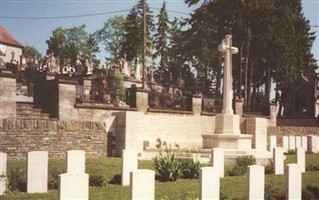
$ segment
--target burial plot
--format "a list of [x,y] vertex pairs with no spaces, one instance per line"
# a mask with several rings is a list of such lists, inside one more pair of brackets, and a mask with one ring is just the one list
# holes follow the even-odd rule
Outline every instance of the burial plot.
[[224,150],[221,148],[213,148],[212,151],[212,164],[215,169],[216,173],[218,173],[220,177],[224,177]]
[[301,199],[302,195],[302,176],[299,165],[297,164],[287,164],[285,169],[285,173],[286,191],[286,199],[290,200],[294,200]]
[[247,199],[249,200],[264,199],[264,194],[265,172],[264,166],[252,165],[247,167]]
[[274,148],[273,153],[273,157],[274,173],[277,174],[284,174],[284,155],[283,148],[279,147],[275,147],[277,148]]

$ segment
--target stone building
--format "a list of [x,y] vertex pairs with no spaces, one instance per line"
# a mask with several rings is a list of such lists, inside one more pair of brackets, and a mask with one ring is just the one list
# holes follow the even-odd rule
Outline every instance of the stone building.
[[21,63],[21,59],[23,46],[4,29],[4,27],[0,26],[0,66],[4,67],[6,64],[7,63],[12,63],[16,65],[20,64]]

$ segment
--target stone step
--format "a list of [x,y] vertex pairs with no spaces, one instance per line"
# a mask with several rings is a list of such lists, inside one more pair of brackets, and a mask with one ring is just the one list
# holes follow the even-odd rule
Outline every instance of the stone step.
[[24,109],[33,109],[33,105],[34,107],[33,103],[29,102],[17,102],[16,104],[16,108],[19,109],[19,108]]
[[17,108],[16,110],[18,114],[36,114],[34,115],[38,114],[42,114],[41,113],[42,110],[40,109],[29,109]]

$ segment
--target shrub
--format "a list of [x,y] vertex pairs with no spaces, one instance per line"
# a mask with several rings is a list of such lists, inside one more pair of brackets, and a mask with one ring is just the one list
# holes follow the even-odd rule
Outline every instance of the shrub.
[[[158,147],[159,151],[159,156],[157,156],[153,159],[153,163],[155,168],[159,175],[158,178],[162,181],[175,181],[179,177],[182,175],[182,166],[181,162],[176,159],[174,154],[172,151],[171,147],[168,148],[166,143],[164,141],[162,145],[161,139],[157,139],[158,144],[156,146]],[[165,149],[165,153],[163,153],[163,146]]]
[[265,184],[265,186],[264,199],[271,200],[285,199],[285,194],[281,192],[278,188],[277,189],[271,181],[269,184]]
[[189,179],[197,178],[199,175],[199,171],[201,166],[199,161],[194,161],[193,159],[189,159],[184,162],[183,161],[182,167],[182,171],[184,179],[185,178],[191,178]]
[[314,198],[319,199],[319,187],[314,185],[308,185],[307,184],[306,189],[311,192],[314,196]]
[[173,181],[177,180],[178,177],[182,175],[182,166],[181,162],[175,159],[174,153],[168,153],[165,155],[164,156],[161,152],[159,158],[157,155],[153,160],[154,166],[159,175],[159,179],[163,181]]
[[90,175],[89,178],[89,186],[96,187],[107,187],[108,185],[109,180],[105,176],[99,175]]
[[251,156],[241,156],[236,158],[236,164],[232,169],[232,170],[227,171],[227,174],[230,176],[239,176],[245,174],[248,166],[256,164],[256,160],[255,157],[250,155]]
[[273,174],[274,172],[273,163],[271,163],[265,166],[265,174]]
[[7,178],[8,182],[8,189],[11,191],[20,191],[25,192],[26,190],[26,173],[24,169],[17,167],[12,169],[11,169],[8,174]]
[[289,149],[286,154],[288,155],[292,155],[296,154],[296,150],[294,149]]

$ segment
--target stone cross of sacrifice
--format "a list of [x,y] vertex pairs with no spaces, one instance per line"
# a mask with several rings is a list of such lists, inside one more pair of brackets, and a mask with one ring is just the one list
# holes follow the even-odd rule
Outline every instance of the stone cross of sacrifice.
[[225,42],[223,42],[218,46],[218,50],[226,55],[225,56],[224,68],[223,87],[223,114],[233,115],[232,102],[233,97],[232,86],[232,54],[237,54],[238,52],[238,48],[232,46],[232,35],[226,35],[225,38]]

